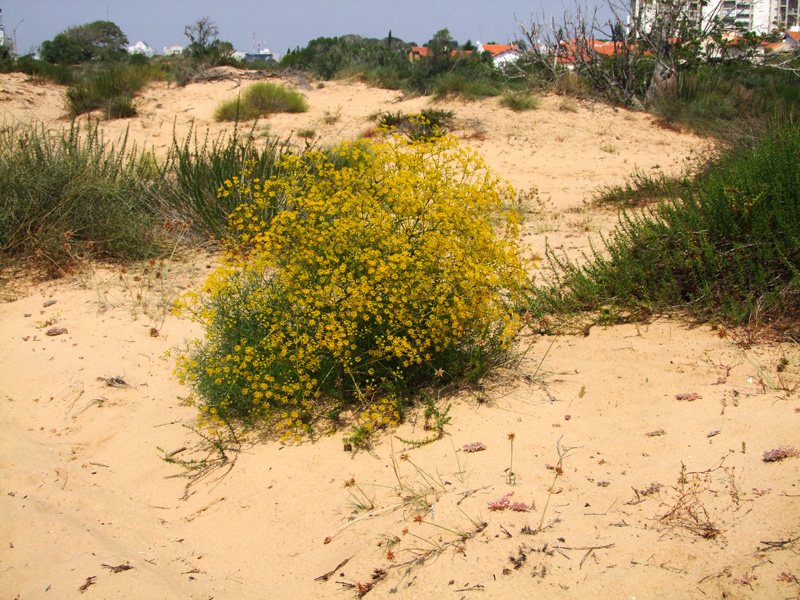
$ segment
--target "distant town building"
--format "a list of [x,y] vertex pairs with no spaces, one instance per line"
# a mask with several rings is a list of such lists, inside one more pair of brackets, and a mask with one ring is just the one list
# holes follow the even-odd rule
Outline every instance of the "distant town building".
[[243,53],[244,55],[243,61],[245,62],[268,61],[276,59],[274,55],[268,48],[263,48],[256,52],[247,53]]
[[513,44],[483,44],[478,40],[477,47],[478,53],[489,52],[492,57],[493,64],[497,66],[502,66],[508,63],[516,61],[519,57],[520,53],[518,47]]
[[718,17],[727,31],[752,32],[761,34],[776,30],[786,31],[798,27],[798,0],[637,0],[632,0],[632,9],[634,13],[643,15],[645,22],[654,20],[663,7],[674,6],[682,7],[687,17],[702,29],[706,28]]
[[6,44],[6,40],[5,31],[3,23],[2,13],[2,9],[0,9],[0,45],[2,45]]
[[165,46],[162,53],[164,56],[181,55],[185,48],[183,46],[175,45],[176,46],[167,47]]
[[141,54],[146,56],[151,59],[155,53],[154,49],[149,46],[145,41],[139,41],[132,46],[129,46],[127,50],[129,54]]

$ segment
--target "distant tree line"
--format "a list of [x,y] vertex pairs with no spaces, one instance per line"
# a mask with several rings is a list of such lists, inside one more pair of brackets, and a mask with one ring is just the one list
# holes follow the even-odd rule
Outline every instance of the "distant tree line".
[[40,49],[40,55],[43,60],[55,64],[77,64],[93,60],[110,61],[127,57],[128,38],[117,25],[109,21],[95,21],[88,24],[71,27],[56,35],[53,39],[43,42]]
[[183,29],[188,42],[182,56],[152,58],[127,53],[128,38],[113,21],[99,21],[71,27],[40,45],[41,61],[31,57],[12,57],[0,47],[0,71],[18,70],[68,86],[84,76],[121,63],[151,69],[146,74],[140,69],[137,78],[170,78],[182,86],[207,68],[225,64],[250,69],[299,69],[326,81],[337,78],[355,79],[377,87],[400,90],[408,94],[474,99],[509,93],[527,95],[540,90],[658,112],[666,119],[684,122],[700,132],[710,123],[727,121],[754,112],[762,113],[777,105],[783,110],[800,105],[800,58],[798,51],[758,57],[766,38],[745,33],[733,43],[728,38],[719,18],[701,27],[686,16],[690,0],[661,0],[652,14],[647,2],[640,3],[638,13],[615,0],[605,0],[611,8],[612,19],[600,19],[597,11],[581,8],[566,12],[562,21],[534,21],[520,25],[520,39],[513,42],[522,54],[517,61],[496,67],[489,52],[479,53],[471,40],[460,44],[447,29],[438,30],[424,45],[426,52],[411,52],[417,44],[394,36],[391,31],[382,39],[351,35],[315,38],[304,47],[288,50],[280,62],[270,61],[242,64],[233,57],[233,45],[219,38],[219,27],[208,17],[201,17]]

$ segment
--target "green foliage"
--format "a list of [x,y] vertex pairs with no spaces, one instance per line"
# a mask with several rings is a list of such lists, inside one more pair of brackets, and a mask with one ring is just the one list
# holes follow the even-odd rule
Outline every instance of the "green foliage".
[[457,41],[453,39],[448,29],[442,29],[436,33],[433,37],[426,45],[432,53],[434,59],[441,58],[449,56],[451,52],[458,49],[458,45]]
[[62,33],[56,35],[54,39],[43,42],[40,49],[40,55],[44,61],[54,64],[61,64],[74,65],[89,60],[90,57],[84,52],[84,49],[79,41]]
[[[503,360],[520,325],[512,310],[525,286],[526,278],[517,243],[518,228],[512,215],[504,214],[498,226],[503,200],[512,192],[487,172],[483,162],[448,137],[406,144],[391,140],[374,140],[342,145],[337,152],[343,157],[339,167],[319,153],[287,159],[278,178],[263,182],[247,172],[226,182],[220,196],[235,192],[250,198],[232,215],[230,248],[224,265],[210,277],[202,293],[186,297],[184,309],[206,327],[205,339],[195,341],[180,359],[176,370],[182,381],[192,386],[201,424],[215,428],[232,423],[271,423],[283,437],[301,437],[320,418],[350,411],[354,428],[350,444],[362,444],[377,429],[399,422],[404,403],[414,389],[465,377],[475,379]],[[288,206],[269,223],[262,215],[279,198]]]
[[432,93],[435,100],[442,100],[455,97],[465,100],[472,101],[499,95],[501,91],[500,86],[488,77],[481,77],[473,78],[457,72],[446,72],[436,78],[433,87]]
[[530,92],[523,90],[505,90],[500,99],[500,104],[517,112],[533,110],[539,107],[541,100],[536,96],[531,95]]
[[800,171],[796,167],[800,150],[800,126],[794,122],[775,124],[751,147],[740,147],[726,154],[698,177],[691,187],[685,186],[681,198],[662,203],[647,213],[624,213],[614,234],[604,242],[605,248],[592,254],[581,268],[548,252],[557,283],[534,290],[532,305],[541,314],[552,311],[567,312],[613,307],[608,316],[619,310],[652,312],[678,306],[699,317],[744,324],[753,316],[787,321],[781,325],[796,330],[800,304]]
[[[265,180],[278,173],[280,161],[290,153],[287,144],[271,137],[256,138],[254,130],[243,136],[235,129],[232,135],[200,140],[191,134],[181,141],[174,139],[165,161],[159,161],[153,155],[127,146],[124,138],[113,144],[104,142],[95,127],[82,131],[77,120],[68,132],[61,134],[48,132],[41,128],[17,125],[0,128],[0,197],[4,198],[0,212],[0,258],[28,257],[33,265],[46,267],[51,275],[57,275],[88,257],[120,259],[135,259],[153,256],[183,238],[190,223],[195,231],[220,240],[226,235],[227,216],[247,198],[233,193],[217,198],[218,192],[231,172],[249,169],[255,177]],[[265,207],[261,217],[269,221],[284,205],[277,198],[272,208]]]
[[406,114],[401,111],[394,113],[389,112],[377,114],[376,123],[380,129],[395,131],[404,135],[413,141],[423,140],[446,135],[455,112],[441,109],[423,109],[419,114]]
[[[183,142],[173,138],[173,143],[164,165],[164,176],[168,183],[163,193],[166,203],[183,214],[190,216],[205,233],[217,239],[225,238],[228,215],[248,199],[234,191],[218,198],[218,192],[231,173],[240,173],[248,169],[252,177],[265,181],[280,172],[278,165],[290,152],[286,143],[272,137],[257,139],[253,128],[243,135],[235,128],[231,134],[210,140],[207,133],[201,142],[191,130]],[[278,201],[264,218],[269,221],[283,206]]]
[[116,147],[105,144],[96,129],[81,133],[77,125],[62,134],[31,126],[16,125],[0,128],[0,196],[3,200],[0,216],[0,252],[4,257],[23,256],[35,260],[56,274],[72,263],[74,258],[89,255],[104,258],[138,259],[153,256],[161,250],[159,220],[152,204],[150,183],[141,171],[135,149],[127,149],[124,141]]
[[289,52],[280,61],[280,68],[293,68],[308,71],[326,80],[330,80],[345,73],[365,73],[365,78],[380,82],[382,87],[396,89],[397,81],[405,78],[410,70],[405,44],[397,38],[384,41],[363,38],[359,36],[352,35],[335,38],[318,38],[311,40],[305,48]]
[[678,127],[685,127],[703,135],[724,136],[734,123],[768,119],[776,111],[786,116],[791,114],[800,115],[800,80],[792,73],[769,67],[755,68],[751,65],[733,61],[713,66],[704,66],[692,71],[681,71],[655,91],[649,107],[668,124]]
[[631,207],[642,207],[666,199],[675,200],[690,193],[691,189],[691,181],[686,177],[668,176],[662,172],[652,175],[637,169],[624,184],[601,187],[596,196],[596,201],[601,204],[616,204]]
[[29,55],[25,55],[10,63],[6,63],[3,67],[3,71],[12,72],[21,72],[30,76],[35,80],[43,80],[51,82],[58,85],[71,85],[75,80],[75,76],[73,70],[69,65],[59,64],[55,65],[42,60],[38,60]]
[[135,115],[134,97],[136,92],[143,87],[146,81],[145,74],[141,67],[131,67],[114,64],[95,72],[88,73],[67,89],[66,96],[69,112],[73,117],[102,108],[106,119],[127,118]]
[[236,99],[225,101],[221,103],[215,108],[214,117],[216,121],[243,121],[256,119],[260,117],[282,112],[295,113],[308,111],[308,104],[304,97],[297,91],[288,87],[266,82],[258,82],[250,86]]
[[118,60],[127,56],[128,39],[115,23],[107,21],[97,21],[87,24],[71,27],[55,36],[53,40],[43,42],[40,51],[41,59],[54,64],[76,64],[94,60],[109,61]]
[[661,86],[654,95],[652,102],[652,110],[667,122],[685,126],[699,133],[707,134],[718,130],[721,123],[730,121],[739,116],[739,108],[749,111],[748,102],[753,98],[745,98],[746,91],[734,82],[722,76],[720,69],[706,70],[703,74],[688,71],[679,73],[669,82]]

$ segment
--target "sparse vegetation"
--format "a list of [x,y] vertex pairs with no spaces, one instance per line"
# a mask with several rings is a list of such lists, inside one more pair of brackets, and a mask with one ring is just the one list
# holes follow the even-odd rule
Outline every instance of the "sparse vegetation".
[[[0,257],[25,257],[55,277],[90,259],[134,260],[162,255],[177,237],[186,238],[185,228],[175,224],[192,222],[191,230],[219,239],[224,233],[228,216],[243,200],[235,194],[217,200],[217,192],[231,173],[249,166],[253,174],[266,180],[275,172],[277,162],[290,151],[278,138],[268,138],[263,148],[256,148],[253,133],[201,140],[190,134],[182,141],[175,139],[167,156],[163,161],[128,144],[124,138],[113,143],[104,140],[96,125],[83,129],[76,121],[68,131],[54,133],[37,126],[9,125],[0,128],[0,195],[5,200],[0,215]],[[282,207],[277,201],[272,211],[263,217],[270,219]]]
[[248,87],[238,98],[222,102],[215,110],[214,117],[216,121],[247,121],[281,112],[294,113],[305,112],[309,109],[307,102],[303,96],[295,90],[288,87],[266,82],[258,82]]
[[796,158],[800,150],[800,127],[795,123],[774,123],[768,131],[749,146],[730,151],[698,175],[691,186],[682,183],[681,196],[658,205],[647,213],[623,213],[616,231],[604,241],[604,249],[594,251],[582,267],[547,251],[554,277],[553,284],[534,289],[531,306],[537,313],[592,311],[610,305],[622,308],[625,314],[647,314],[679,307],[695,316],[743,326],[756,314],[781,328],[795,332],[800,301],[797,289],[800,266],[800,210],[800,173],[796,168]]
[[106,143],[96,129],[81,131],[77,124],[65,132],[53,133],[41,127],[17,125],[0,127],[0,195],[3,199],[3,209],[0,213],[0,253],[6,257],[14,256],[32,258],[54,275],[59,274],[77,257],[90,256],[132,260],[158,255],[163,249],[164,232],[152,191],[153,178],[140,160],[136,149],[127,147],[124,139],[115,146]]
[[630,207],[640,207],[666,200],[676,200],[682,196],[691,193],[691,181],[689,176],[669,176],[660,171],[653,175],[638,170],[633,172],[625,183],[603,187],[597,192],[595,200],[601,204],[614,204]]
[[500,104],[505,107],[517,112],[527,111],[537,109],[542,101],[538,98],[527,91],[521,90],[506,90],[502,95],[500,99]]

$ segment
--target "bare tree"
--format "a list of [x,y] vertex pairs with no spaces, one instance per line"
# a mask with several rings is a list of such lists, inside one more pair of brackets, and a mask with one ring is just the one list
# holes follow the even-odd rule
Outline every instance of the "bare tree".
[[[555,79],[567,69],[575,69],[590,82],[592,88],[621,103],[636,104],[637,74],[636,69],[639,56],[636,31],[624,26],[624,15],[617,7],[609,3],[611,19],[601,20],[598,15],[598,8],[578,5],[572,10],[565,11],[560,21],[552,17],[548,23],[543,19],[533,20],[528,24],[519,23],[519,27],[529,47],[522,65],[533,64],[546,71]],[[598,40],[611,40],[602,43]]]
[[[623,0],[606,0],[601,10],[577,5],[574,9],[565,12],[561,21],[532,18],[529,24],[520,23],[519,27],[530,48],[520,65],[533,64],[556,79],[566,68],[573,68],[590,82],[592,88],[614,100],[638,108],[642,94],[649,101],[655,92],[680,69],[694,66],[712,57],[723,58],[731,43],[719,13],[722,2],[715,9],[698,0],[631,0],[630,5]],[[738,58],[749,60],[755,64],[765,64],[765,59],[758,60],[755,51],[761,38],[751,34],[748,43],[739,45]],[[796,57],[788,57],[770,62],[771,67],[797,70]]]
[[185,26],[185,35],[190,39],[190,45],[197,45],[203,48],[210,46],[217,38],[219,34],[219,30],[216,24],[212,21],[210,17],[206,16],[196,20],[194,23]]

